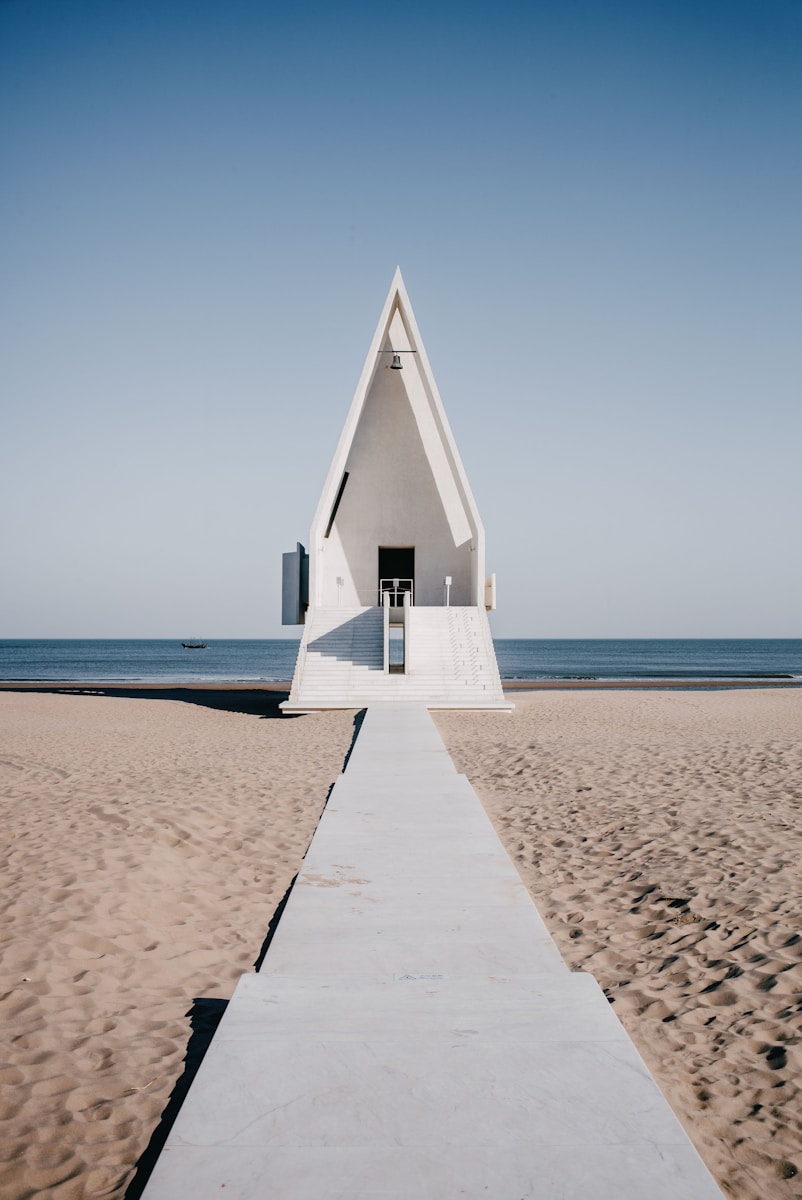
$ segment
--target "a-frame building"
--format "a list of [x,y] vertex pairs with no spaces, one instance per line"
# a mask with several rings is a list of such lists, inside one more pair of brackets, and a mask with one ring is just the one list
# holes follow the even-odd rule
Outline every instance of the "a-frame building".
[[308,556],[302,546],[284,557],[283,623],[305,625],[286,713],[361,706],[384,701],[416,701],[437,708],[511,708],[502,693],[486,609],[495,607],[495,580],[485,576],[484,530],[433,377],[400,272],[396,270],[313,521]]

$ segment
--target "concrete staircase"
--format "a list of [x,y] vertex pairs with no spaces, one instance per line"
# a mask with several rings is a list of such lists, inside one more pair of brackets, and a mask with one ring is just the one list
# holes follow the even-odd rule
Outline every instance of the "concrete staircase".
[[309,611],[298,655],[288,708],[304,710],[323,708],[360,706],[346,702],[352,697],[374,694],[384,679],[384,655],[383,612],[379,607],[365,608],[317,608]]
[[488,621],[484,609],[467,607],[442,608],[414,607],[409,610],[409,642],[406,649],[406,672],[400,675],[384,672],[384,613],[379,607],[369,608],[317,608],[309,611],[297,661],[289,700],[282,705],[284,712],[305,712],[330,708],[359,708],[380,702],[411,702],[446,708],[512,709],[512,704],[503,697]]
[[489,625],[484,610],[477,607],[413,607],[410,611],[409,645],[407,651],[408,683],[432,708],[441,704],[450,707],[497,707],[503,696]]

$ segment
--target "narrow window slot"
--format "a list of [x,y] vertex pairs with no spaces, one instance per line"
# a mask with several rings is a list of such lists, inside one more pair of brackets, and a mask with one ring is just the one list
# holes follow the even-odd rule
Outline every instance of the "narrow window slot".
[[331,513],[324,537],[328,538],[330,534],[346,485],[350,473],[346,471],[343,476]]

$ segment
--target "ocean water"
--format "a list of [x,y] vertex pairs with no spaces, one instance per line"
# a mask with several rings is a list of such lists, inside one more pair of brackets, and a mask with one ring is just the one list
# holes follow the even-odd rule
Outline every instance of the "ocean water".
[[0,680],[27,680],[115,682],[228,682],[287,681],[292,677],[300,639],[253,640],[225,639],[210,641],[206,650],[184,650],[180,641],[169,639],[104,639],[96,640],[0,640]]
[[635,679],[798,678],[802,683],[802,639],[663,639],[517,640],[500,639],[494,642],[502,679]]
[[[176,639],[95,640],[0,640],[0,680],[123,682],[161,683],[290,681],[298,649],[298,639],[252,640],[224,639],[211,641],[206,650],[185,650]],[[802,679],[802,639],[698,639],[684,640],[574,639],[568,640],[496,639],[495,644],[501,677],[510,680],[590,679],[681,679],[753,678]]]

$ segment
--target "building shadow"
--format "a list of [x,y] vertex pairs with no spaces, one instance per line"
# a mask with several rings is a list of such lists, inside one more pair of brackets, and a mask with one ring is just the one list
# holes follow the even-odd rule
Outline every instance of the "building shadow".
[[307,650],[358,666],[366,666],[371,669],[383,672],[383,645],[384,633],[383,618],[379,609],[368,609],[344,621],[327,632],[319,635],[308,643]]
[[74,684],[30,686],[9,688],[0,684],[0,690],[33,692],[39,694],[96,696],[179,701],[221,711],[234,712],[266,718],[293,719],[304,714],[283,714],[278,706],[289,697],[289,690],[232,687],[196,686],[188,687],[148,685],[78,685]]

